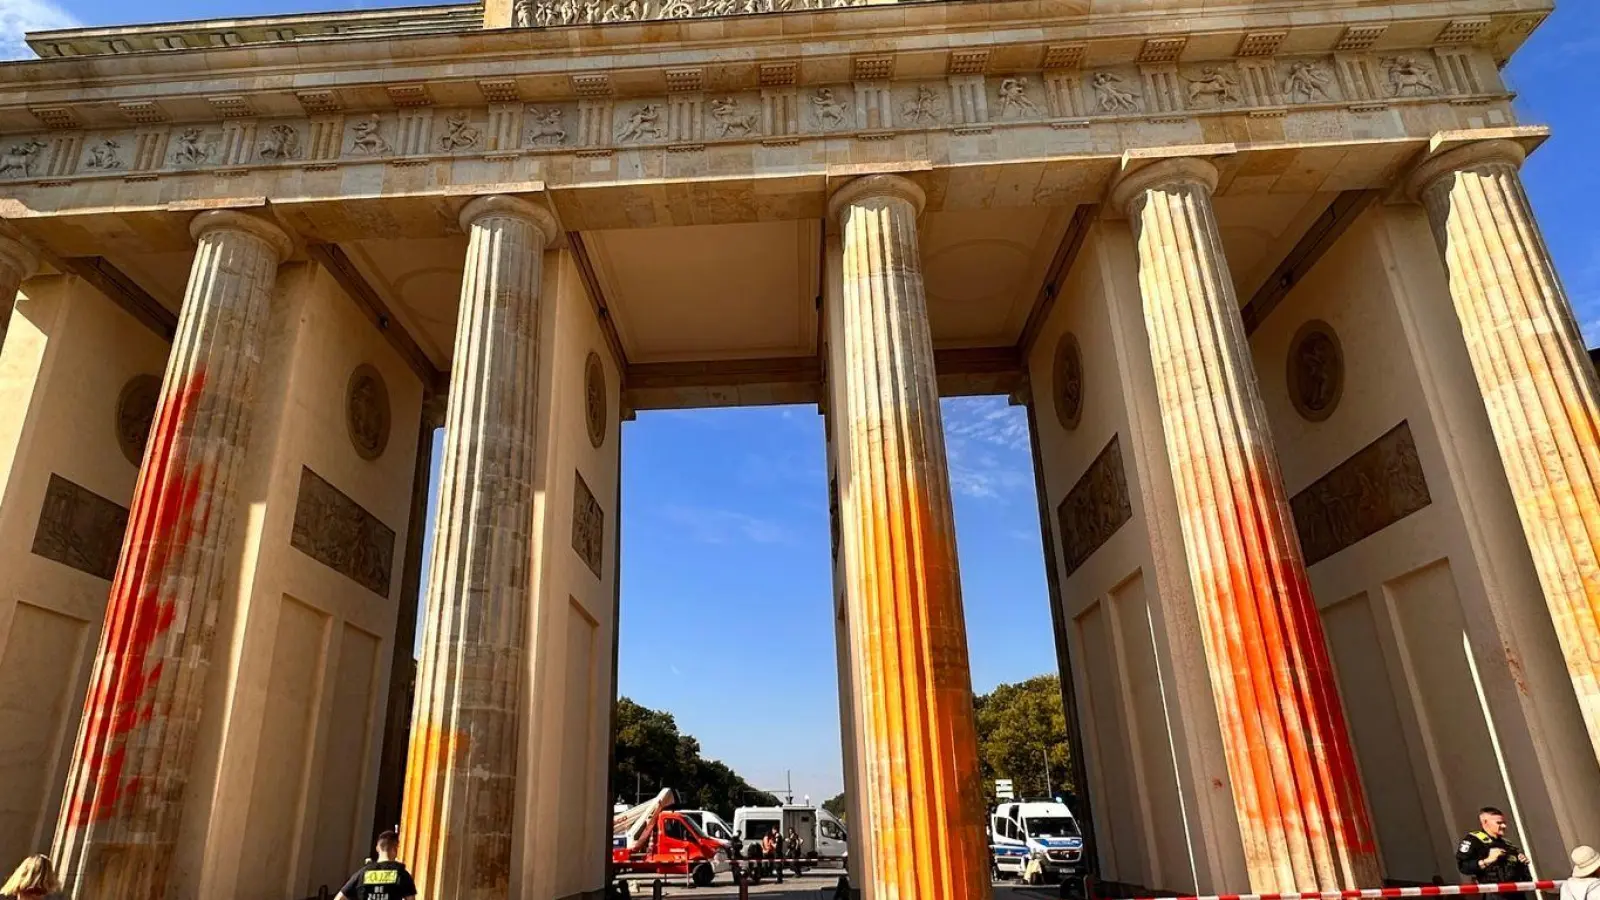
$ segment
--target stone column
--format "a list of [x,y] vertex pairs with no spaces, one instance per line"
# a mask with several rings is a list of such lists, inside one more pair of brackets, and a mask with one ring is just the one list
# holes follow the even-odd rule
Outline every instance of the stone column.
[[1453,149],[1424,162],[1410,179],[1413,193],[1423,202],[1447,267],[1450,293],[1531,554],[1596,755],[1600,756],[1600,521],[1600,408],[1595,371],[1518,174],[1526,151],[1511,141],[1488,141]]
[[858,749],[864,758],[866,827],[870,830],[869,895],[879,900],[971,900],[990,897],[988,851],[985,837],[969,668],[942,423],[918,248],[917,221],[925,196],[915,184],[898,176],[875,174],[848,183],[831,199],[830,215],[839,225],[843,253],[842,292],[827,314],[838,317],[832,333],[842,336],[842,370],[829,373],[840,381],[838,421],[847,468],[841,483],[841,532],[850,615],[851,677],[858,696]]
[[33,275],[37,269],[37,257],[26,247],[16,240],[0,236],[0,349],[4,346],[5,337],[14,308],[15,299],[22,282]]
[[1128,213],[1136,230],[1140,286],[1168,458],[1179,508],[1181,531],[1253,892],[1306,891],[1378,886],[1380,873],[1373,834],[1318,614],[1302,557],[1211,201],[1218,174],[1205,160],[1160,161],[1127,177],[1114,194],[1113,204]]
[[532,578],[539,313],[543,252],[558,233],[552,215],[526,201],[508,196],[488,196],[468,202],[459,219],[469,236],[446,417],[441,480],[402,816],[402,854],[415,874],[423,900],[504,900],[509,894],[522,690]]
[[109,597],[104,627],[69,775],[54,851],[69,895],[80,900],[162,900],[180,824],[218,615],[232,566],[227,551],[235,523],[245,512],[236,491],[254,414],[254,384],[264,350],[277,267],[292,250],[287,234],[263,219],[235,211],[209,211],[194,218],[190,231],[200,244],[194,258],[153,429],[133,497],[127,535]]

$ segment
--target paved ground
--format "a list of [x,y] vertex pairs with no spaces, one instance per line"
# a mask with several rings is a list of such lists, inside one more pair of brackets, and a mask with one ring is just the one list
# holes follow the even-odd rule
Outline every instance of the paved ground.
[[[750,896],[776,900],[831,900],[840,873],[836,870],[824,870],[820,872],[810,872],[798,878],[786,876],[782,886],[769,879],[750,889]],[[718,877],[718,882],[706,888],[695,888],[678,885],[665,887],[662,896],[679,900],[728,900],[739,896],[737,887],[729,883],[728,875]],[[1024,888],[1011,884],[997,884],[995,888],[995,900],[1038,900],[1057,897],[1056,888]],[[649,881],[633,884],[632,895],[635,900],[647,900],[653,896]]]

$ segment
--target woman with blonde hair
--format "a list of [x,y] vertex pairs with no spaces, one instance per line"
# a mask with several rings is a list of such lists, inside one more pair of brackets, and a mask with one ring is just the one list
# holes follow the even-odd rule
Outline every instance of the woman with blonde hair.
[[0,897],[13,898],[17,900],[39,900],[60,890],[60,883],[53,866],[48,857],[41,855],[33,855],[24,860],[0,889]]

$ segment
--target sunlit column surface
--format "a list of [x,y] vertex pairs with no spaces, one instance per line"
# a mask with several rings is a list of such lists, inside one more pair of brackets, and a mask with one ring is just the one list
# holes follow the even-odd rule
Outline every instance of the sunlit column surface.
[[1600,757],[1600,494],[1600,431],[1595,372],[1519,176],[1526,152],[1511,141],[1488,141],[1452,149],[1425,162],[1413,175],[1410,186],[1425,206],[1448,271],[1450,293],[1523,528],[1594,748]]
[[841,528],[848,583],[852,681],[860,697],[858,746],[865,759],[865,807],[872,856],[865,868],[874,900],[967,900],[990,897],[988,855],[948,473],[918,247],[917,221],[925,196],[915,184],[899,176],[876,175],[849,182],[832,198],[830,212],[839,227],[843,253],[842,292],[827,314],[838,317],[844,367],[829,377],[842,380],[844,401],[835,426],[843,430],[847,477],[841,480]]
[[531,589],[539,307],[544,247],[557,235],[553,216],[523,199],[492,195],[470,201],[459,217],[469,238],[452,366],[423,644],[419,667],[402,818],[402,859],[411,866],[424,900],[503,900],[509,896],[521,697]]
[[254,384],[263,354],[277,267],[290,251],[290,239],[271,222],[235,211],[210,211],[195,217],[190,231],[198,241],[153,428],[134,493],[127,534],[109,598],[104,627],[69,776],[54,855],[64,872],[68,894],[80,900],[162,900],[176,843],[222,595],[229,572],[226,551],[233,528],[244,512],[236,492],[254,413]]
[[22,282],[37,270],[37,259],[34,254],[20,243],[9,238],[0,237],[0,349],[3,345],[14,307],[16,296]]
[[1132,218],[1137,236],[1140,288],[1168,457],[1179,507],[1180,523],[1250,878],[1255,891],[1328,890],[1381,884],[1373,836],[1317,610],[1313,600],[1211,202],[1218,171],[1204,160],[1165,160],[1133,173],[1118,188],[1114,202]]

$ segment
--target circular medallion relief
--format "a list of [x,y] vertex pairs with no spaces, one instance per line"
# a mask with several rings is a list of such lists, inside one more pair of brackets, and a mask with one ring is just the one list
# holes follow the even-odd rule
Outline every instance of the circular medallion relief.
[[1053,374],[1053,399],[1058,420],[1062,427],[1070,431],[1077,427],[1081,419],[1083,400],[1083,364],[1078,343],[1074,334],[1068,333],[1062,336],[1056,347]]
[[144,374],[130,379],[121,391],[117,402],[115,427],[117,440],[122,453],[129,462],[136,466],[140,465],[148,441],[161,392],[162,381],[159,376]]
[[607,426],[607,403],[604,367],[598,354],[592,351],[585,361],[585,410],[589,438],[593,447],[600,448],[605,441]]
[[1313,319],[1302,325],[1291,342],[1287,364],[1287,378],[1290,397],[1297,411],[1308,421],[1322,421],[1331,416],[1341,398],[1344,378],[1344,363],[1341,346],[1329,323]]
[[386,385],[380,373],[370,364],[362,364],[353,371],[348,384],[346,410],[349,436],[358,454],[365,460],[375,460],[384,453],[390,436],[391,424],[390,401]]

